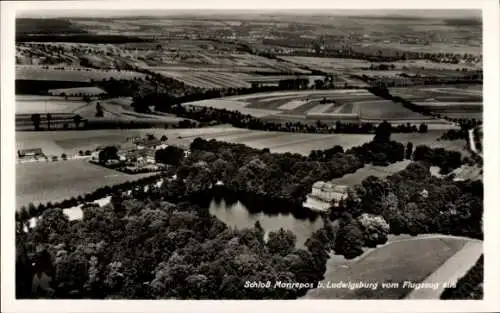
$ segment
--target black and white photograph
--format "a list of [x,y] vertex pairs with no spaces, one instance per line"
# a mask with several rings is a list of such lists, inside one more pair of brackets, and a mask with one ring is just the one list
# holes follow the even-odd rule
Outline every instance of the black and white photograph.
[[[303,313],[314,300],[410,300],[438,300],[439,305],[459,300],[478,300],[477,310],[485,299],[485,259],[498,260],[498,252],[487,250],[486,238],[499,222],[493,212],[486,228],[485,211],[495,209],[497,184],[498,134],[487,123],[498,124],[498,68],[490,67],[498,64],[498,55],[486,53],[485,32],[492,32],[498,47],[498,29],[485,26],[484,0],[476,8],[374,7],[292,9],[239,8],[169,8],[154,1],[132,1],[136,8],[120,8],[120,1],[90,1],[88,8],[64,0],[40,11],[35,1],[28,9],[12,12],[12,57],[1,68],[9,67],[10,101],[2,101],[2,132],[8,119],[11,137],[2,135],[2,294],[8,270],[11,302],[25,300],[25,311],[38,311],[35,300],[93,300],[110,304],[118,300],[301,300]],[[54,310],[91,312],[74,301],[65,308],[52,304]],[[4,184],[13,192],[9,202],[4,202]],[[491,78],[489,91],[496,94],[486,102],[486,86]],[[4,252],[4,239],[12,247],[8,259]],[[163,301],[164,312],[171,303]]]

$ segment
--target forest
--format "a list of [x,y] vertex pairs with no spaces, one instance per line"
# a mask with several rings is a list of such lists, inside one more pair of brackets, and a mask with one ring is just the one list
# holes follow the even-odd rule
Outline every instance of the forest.
[[[409,156],[403,145],[390,140],[390,127],[383,125],[378,127],[373,141],[362,146],[344,151],[340,146],[306,156],[295,154],[273,154],[267,149],[260,150],[241,145],[196,138],[190,146],[191,154],[176,167],[176,179],[170,179],[158,187],[152,177],[143,181],[148,188],[137,188],[138,184],[127,184],[133,190],[102,188],[101,195],[112,195],[111,203],[103,207],[87,204],[83,210],[83,219],[70,221],[56,204],[38,211],[36,226],[24,231],[28,216],[17,214],[17,245],[16,276],[18,297],[25,298],[166,299],[294,299],[304,294],[307,289],[241,288],[246,281],[308,282],[313,286],[323,278],[330,251],[350,259],[361,255],[366,247],[373,247],[386,242],[388,234],[410,234],[441,233],[482,239],[483,185],[481,181],[454,181],[450,178],[438,178],[430,174],[430,163],[425,159],[410,164],[406,169],[385,179],[368,177],[360,185],[352,186],[345,201],[337,208],[322,216],[323,226],[306,241],[305,248],[296,248],[294,233],[284,229],[270,234],[266,242],[260,224],[248,229],[230,229],[222,222],[209,214],[207,206],[199,205],[198,196],[210,193],[215,182],[223,180],[226,190],[270,201],[277,198],[290,208],[299,207],[315,181],[332,179],[354,171],[368,163],[380,161],[380,154],[386,162],[395,162]],[[52,279],[50,284],[40,284],[44,277]],[[38,283],[31,287],[34,276]]]

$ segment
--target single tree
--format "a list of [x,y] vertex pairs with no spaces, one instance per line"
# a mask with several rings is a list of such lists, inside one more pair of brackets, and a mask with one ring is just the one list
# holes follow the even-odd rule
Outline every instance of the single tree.
[[390,229],[389,225],[382,216],[364,213],[357,219],[362,228],[364,233],[364,237],[365,243],[368,247],[374,247],[379,244],[384,244],[387,240],[387,236]]
[[41,117],[40,114],[32,114],[31,116],[31,120],[33,123],[35,130],[37,130],[37,132],[40,128]]
[[413,152],[413,144],[412,142],[408,142],[406,148],[406,159],[407,159],[411,160]]
[[52,115],[49,113],[48,112],[46,116],[47,120],[47,127],[49,131],[50,129],[50,124],[52,119]]
[[77,116],[76,114],[73,118],[74,124],[75,122],[75,126],[78,130],[80,122],[82,121],[82,117],[81,116],[77,114]]
[[97,102],[96,107],[96,112],[95,117],[102,117],[104,116],[104,112],[101,104],[99,103],[101,102]]
[[422,133],[427,133],[428,129],[428,126],[424,123],[422,123],[419,127],[419,132]]
[[392,130],[392,128],[391,124],[384,120],[376,129],[375,138],[374,136],[374,141],[381,142],[389,142]]

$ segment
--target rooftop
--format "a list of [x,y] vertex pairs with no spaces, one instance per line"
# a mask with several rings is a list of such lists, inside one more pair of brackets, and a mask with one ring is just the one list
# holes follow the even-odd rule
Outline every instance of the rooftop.
[[312,188],[315,189],[327,190],[336,192],[343,193],[347,192],[349,186],[345,185],[336,185],[330,182],[318,181],[313,184]]

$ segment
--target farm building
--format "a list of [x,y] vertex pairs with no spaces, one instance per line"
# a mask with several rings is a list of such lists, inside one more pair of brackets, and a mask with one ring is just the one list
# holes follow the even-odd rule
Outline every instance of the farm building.
[[348,186],[340,185],[336,185],[329,182],[318,181],[313,184],[312,189],[311,196],[325,202],[335,204],[341,200],[347,197]]
[[18,157],[21,158],[29,158],[33,157],[44,156],[43,152],[41,148],[35,148],[31,149],[24,149],[18,150]]

